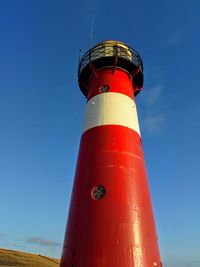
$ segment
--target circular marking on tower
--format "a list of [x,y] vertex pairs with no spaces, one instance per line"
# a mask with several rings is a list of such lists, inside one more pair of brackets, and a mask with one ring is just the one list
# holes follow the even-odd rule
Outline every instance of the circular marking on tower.
[[110,87],[108,86],[110,85],[104,85],[99,87],[99,92],[102,93],[108,92]]
[[106,191],[104,186],[100,185],[97,185],[93,187],[91,191],[91,195],[94,200],[100,200],[105,197]]

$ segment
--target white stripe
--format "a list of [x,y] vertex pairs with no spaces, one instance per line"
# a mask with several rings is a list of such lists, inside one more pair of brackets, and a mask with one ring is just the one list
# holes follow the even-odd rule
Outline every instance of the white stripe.
[[136,131],[140,136],[140,131],[139,126],[136,106],[134,101],[129,97],[123,94],[119,93],[111,92],[99,94],[89,100],[86,107],[85,119],[83,132],[89,129],[97,126],[106,125],[118,125],[127,127],[132,129]]

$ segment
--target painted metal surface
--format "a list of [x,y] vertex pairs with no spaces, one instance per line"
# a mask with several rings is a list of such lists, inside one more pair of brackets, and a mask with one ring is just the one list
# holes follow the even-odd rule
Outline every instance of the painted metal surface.
[[132,82],[131,78],[127,72],[120,69],[116,69],[113,75],[113,68],[108,67],[103,69],[96,71],[96,76],[94,75],[92,79],[89,80],[88,85],[88,98],[87,96],[88,101],[93,97],[99,94],[102,94],[101,90],[101,87],[106,85],[110,87],[108,92],[113,92],[120,93],[124,95],[129,96],[134,102],[135,100],[134,95],[134,91],[137,88],[133,88]]
[[[161,266],[157,237],[144,159],[134,97],[134,89],[129,74],[121,69],[117,69],[113,72],[111,68],[106,68],[97,71],[89,81],[88,90],[88,99],[85,126],[81,139],[76,171],[65,237],[60,267],[146,267]],[[103,87],[107,90],[98,90]]]
[[102,93],[95,96],[88,101],[86,108],[84,130],[85,131],[94,127],[104,125],[119,125],[124,126],[130,128],[134,130],[140,135],[140,132],[137,114],[136,105],[134,101],[129,97],[123,94],[114,92],[108,92],[106,93]]

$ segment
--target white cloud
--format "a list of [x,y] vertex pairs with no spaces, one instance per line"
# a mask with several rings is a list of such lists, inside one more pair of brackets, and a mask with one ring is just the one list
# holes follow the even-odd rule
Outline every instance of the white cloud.
[[191,261],[186,262],[185,267],[199,267],[200,265],[200,261],[193,260]]
[[170,46],[175,46],[179,44],[181,39],[180,36],[181,35],[177,33],[173,33],[169,38],[167,42],[167,45]]
[[165,116],[164,112],[162,111],[163,105],[162,99],[163,85],[159,84],[151,88],[147,89],[146,89],[145,93],[141,96],[141,110],[142,108],[141,126],[142,130],[151,134],[156,134],[160,133],[161,130],[166,119]]
[[61,244],[55,241],[56,240],[51,240],[40,237],[33,237],[35,236],[31,237],[28,239],[27,240],[28,243],[32,243],[37,244],[44,246],[56,247],[60,245]]
[[2,239],[8,236],[6,233],[0,233],[0,239]]
[[162,92],[163,88],[163,86],[162,85],[158,85],[156,86],[146,90],[142,97],[142,100],[144,104],[145,105],[149,107],[150,106],[152,106],[156,104]]
[[143,118],[141,123],[142,125],[142,129],[145,131],[147,131],[152,134],[156,134],[160,132],[162,125],[165,120],[165,118],[163,114],[150,114],[148,115],[147,115]]

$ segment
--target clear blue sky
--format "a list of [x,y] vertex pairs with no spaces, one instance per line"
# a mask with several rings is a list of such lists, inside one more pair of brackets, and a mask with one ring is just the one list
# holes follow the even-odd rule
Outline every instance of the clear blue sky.
[[138,109],[144,149],[156,220],[162,259],[165,267],[200,267],[200,164],[199,160],[200,142],[200,79],[199,68],[200,54],[199,50],[200,44],[200,0],[171,0],[167,1],[131,0],[85,0],[81,1],[47,0],[0,0],[0,182],[0,247],[26,251],[60,257],[77,155],[85,105],[85,100],[79,89],[77,82],[77,73],[79,50],[87,51],[92,15],[94,19],[93,43],[108,39],[116,39],[127,43],[138,50],[144,60],[145,83],[144,90],[137,98]]

